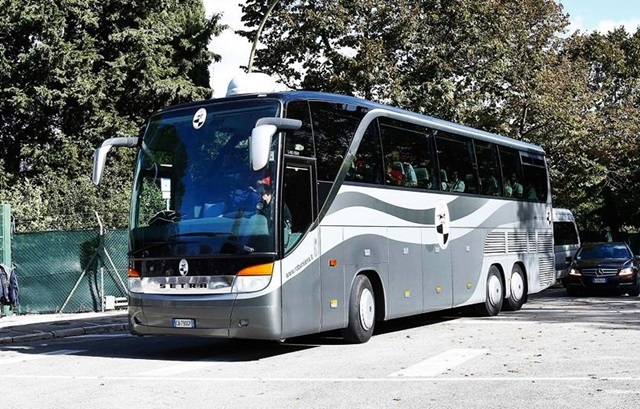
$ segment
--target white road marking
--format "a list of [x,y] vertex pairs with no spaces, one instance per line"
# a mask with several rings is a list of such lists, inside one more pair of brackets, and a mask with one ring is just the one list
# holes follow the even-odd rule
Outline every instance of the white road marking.
[[321,383],[364,383],[413,382],[422,383],[427,382],[436,383],[477,382],[541,382],[599,382],[605,381],[620,382],[640,382],[640,377],[608,377],[604,376],[596,377],[587,376],[581,377],[475,377],[418,377],[414,378],[396,377],[374,378],[270,378],[248,377],[175,377],[168,378],[131,376],[113,376],[93,375],[89,376],[79,375],[20,375],[0,374],[0,379],[67,380],[96,380],[101,381],[105,380],[124,381],[132,380],[157,382],[162,381],[173,383],[179,381],[210,382],[244,382],[249,381],[283,383],[289,382],[296,383],[306,382]]
[[417,364],[408,367],[402,370],[389,375],[391,377],[433,377],[442,374],[458,365],[470,360],[485,352],[480,349],[452,349],[427,359]]
[[216,362],[208,361],[195,361],[174,365],[168,366],[152,370],[137,373],[136,376],[140,376],[144,377],[149,376],[171,376],[205,368],[214,364]]
[[12,357],[8,358],[0,358],[0,365],[10,363],[30,361],[39,359],[44,358],[49,356],[77,354],[78,353],[84,352],[87,350],[81,350],[65,349],[39,354],[32,354],[34,355],[26,354]]

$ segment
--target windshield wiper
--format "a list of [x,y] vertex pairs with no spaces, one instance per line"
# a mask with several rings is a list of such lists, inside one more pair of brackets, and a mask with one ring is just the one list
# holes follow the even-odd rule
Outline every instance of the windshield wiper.
[[[189,233],[184,233],[170,236],[173,238],[180,237],[216,237],[224,235],[228,236],[232,234],[232,232],[191,232]],[[241,250],[248,254],[252,253],[256,250],[249,246],[243,244],[231,239],[227,238],[224,242],[223,247],[228,244],[232,246],[237,249]]]
[[246,253],[249,254],[254,252],[255,250],[254,248],[244,245],[236,241],[234,241],[230,239],[226,239],[221,249],[221,253],[224,246],[228,244],[236,248],[237,249],[242,250]]
[[226,232],[193,232],[177,234],[171,235],[172,238],[179,237],[216,237],[224,235],[228,235],[232,234],[232,232],[228,232],[224,231]]

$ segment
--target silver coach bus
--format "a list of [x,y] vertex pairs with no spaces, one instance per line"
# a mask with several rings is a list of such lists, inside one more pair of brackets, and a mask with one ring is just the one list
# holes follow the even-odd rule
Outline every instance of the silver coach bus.
[[481,315],[495,316],[501,309],[518,310],[529,295],[555,284],[551,197],[545,156],[541,147],[467,127],[356,98],[316,92],[288,91],[230,96],[167,108],[151,117],[142,138],[111,138],[95,151],[93,182],[99,183],[107,152],[113,146],[137,147],[138,151],[131,203],[128,283],[130,332],[138,335],[157,334],[280,340],[296,336],[340,329],[348,342],[367,342],[378,321],[467,305]]

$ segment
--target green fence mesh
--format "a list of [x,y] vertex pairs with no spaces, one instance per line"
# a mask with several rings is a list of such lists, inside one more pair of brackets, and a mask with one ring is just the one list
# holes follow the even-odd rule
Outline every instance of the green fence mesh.
[[108,230],[101,236],[98,230],[58,231],[14,234],[13,255],[20,286],[18,313],[88,312],[102,310],[104,296],[126,297],[127,247],[127,230]]

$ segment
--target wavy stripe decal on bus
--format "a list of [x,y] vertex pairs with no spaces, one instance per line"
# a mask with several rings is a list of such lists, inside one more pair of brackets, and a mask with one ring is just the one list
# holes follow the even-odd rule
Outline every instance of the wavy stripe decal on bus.
[[408,222],[423,225],[431,225],[435,224],[435,206],[437,202],[452,198],[447,204],[449,208],[451,222],[461,219],[473,214],[489,203],[501,203],[501,206],[509,201],[493,201],[483,198],[477,198],[434,195],[430,197],[424,197],[425,193],[416,193],[412,199],[430,199],[428,204],[434,207],[419,209],[412,209],[405,206],[396,205],[362,192],[348,191],[343,193],[339,193],[325,217],[330,217],[346,209],[357,207],[367,208],[375,210],[384,214],[389,214]]

